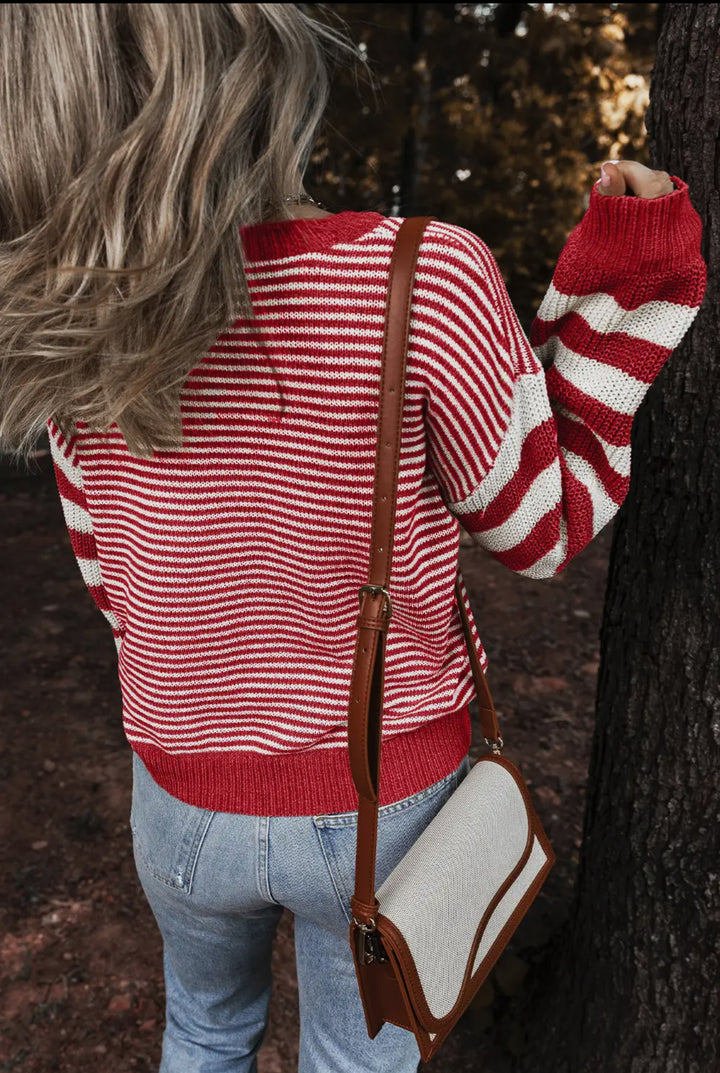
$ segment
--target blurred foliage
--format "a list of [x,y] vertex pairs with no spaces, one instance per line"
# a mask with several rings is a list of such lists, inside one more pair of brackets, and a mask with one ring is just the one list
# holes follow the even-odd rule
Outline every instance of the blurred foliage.
[[358,4],[302,5],[315,17],[349,33],[367,60],[353,69],[338,64],[333,71],[333,88],[325,119],[306,178],[306,188],[333,211],[374,209],[388,215],[432,215],[474,231],[493,250],[526,333],[549,282],[563,244],[587,207],[590,189],[605,158],[635,159],[649,166],[645,120],[655,48],[659,4]]

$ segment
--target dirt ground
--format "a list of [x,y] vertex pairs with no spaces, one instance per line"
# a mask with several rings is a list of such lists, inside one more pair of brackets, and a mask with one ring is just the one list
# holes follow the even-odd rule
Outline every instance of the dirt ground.
[[[135,875],[129,826],[132,754],[122,732],[116,652],[111,632],[86,589],[71,550],[48,453],[39,452],[32,475],[0,461],[0,531],[5,562],[0,583],[0,614],[4,672],[0,681],[0,771],[3,865],[0,875],[0,1069],[32,1073],[125,1073],[158,1070],[164,1015],[160,937]],[[610,525],[556,578],[538,583],[515,575],[477,547],[462,547],[461,563],[490,663],[488,674],[508,757],[519,765],[557,857],[557,863],[488,981],[434,1060],[419,1067],[436,1073],[509,1073],[523,1042],[523,1027],[517,1013],[529,976],[566,917],[577,865],[592,728],[599,652],[598,639],[612,529]],[[299,1030],[292,913],[284,912],[273,953],[274,988],[267,1032],[259,1057],[259,1073],[296,1073]],[[473,710],[473,758],[485,750]]]

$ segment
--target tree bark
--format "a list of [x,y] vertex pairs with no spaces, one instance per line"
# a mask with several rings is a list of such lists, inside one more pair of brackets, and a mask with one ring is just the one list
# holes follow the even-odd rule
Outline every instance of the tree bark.
[[704,226],[702,253],[708,267],[708,291],[693,326],[650,389],[633,423],[631,484],[628,495],[615,520],[602,627],[595,731],[588,777],[584,832],[575,897],[567,926],[544,963],[527,1004],[527,1044],[517,1066],[524,1073],[705,1073],[720,1069],[720,538],[720,314],[718,268],[720,261],[720,142],[720,4],[665,4],[646,123],[650,137],[650,166],[684,177]]
[[422,4],[409,4],[409,62],[408,85],[408,110],[409,124],[402,142],[400,166],[400,182],[399,215],[404,217],[415,215],[420,165],[420,157],[424,149],[421,139],[425,132],[427,120],[427,93],[423,86],[424,79],[415,68],[423,47],[425,15]]

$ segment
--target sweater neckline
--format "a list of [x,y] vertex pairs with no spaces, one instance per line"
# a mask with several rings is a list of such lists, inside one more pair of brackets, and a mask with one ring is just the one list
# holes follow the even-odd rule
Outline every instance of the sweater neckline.
[[240,232],[247,261],[264,261],[291,255],[325,250],[339,243],[351,241],[375,228],[384,218],[381,213],[374,211],[363,211],[345,210],[329,216],[316,218],[301,218],[259,223],[241,227]]

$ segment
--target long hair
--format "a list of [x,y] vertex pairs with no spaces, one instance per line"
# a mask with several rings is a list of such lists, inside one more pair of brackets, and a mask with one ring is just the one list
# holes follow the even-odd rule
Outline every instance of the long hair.
[[69,440],[77,420],[102,433],[116,423],[132,456],[144,458],[183,446],[180,395],[184,381],[219,333],[239,317],[253,317],[239,227],[292,215],[282,197],[300,191],[329,94],[328,56],[364,60],[351,38],[310,17],[296,4],[0,4],[0,447],[26,462],[51,416]]

